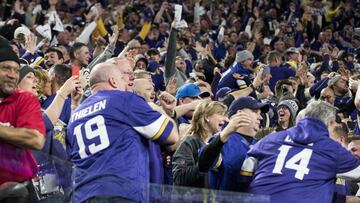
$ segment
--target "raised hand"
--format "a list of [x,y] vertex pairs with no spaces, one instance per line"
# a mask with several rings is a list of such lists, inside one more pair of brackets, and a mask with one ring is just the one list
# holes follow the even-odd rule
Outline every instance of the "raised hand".
[[229,122],[228,124],[223,130],[220,134],[220,138],[222,142],[226,142],[228,139],[230,134],[234,132],[239,128],[244,127],[251,125],[252,122],[248,115],[244,112],[240,112],[238,113],[237,113],[231,117]]
[[111,46],[115,46],[118,40],[119,32],[118,26],[116,25],[115,25],[111,27],[112,31],[112,35],[110,36],[109,37],[109,45]]
[[59,91],[61,94],[62,95],[67,96],[71,94],[72,92],[77,91],[79,91],[76,89],[82,89],[81,86],[79,78],[79,76],[72,76],[66,81],[60,89]]
[[263,72],[263,68],[259,68],[257,71],[256,76],[253,82],[254,87],[257,88],[263,84],[265,80],[266,79],[262,79]]
[[360,80],[355,80],[352,78],[350,78],[349,81],[349,88],[354,92],[356,92],[358,88],[358,87],[360,84]]
[[24,47],[26,51],[31,52],[29,53],[34,54],[37,49],[36,45],[37,41],[37,37],[32,33],[30,33],[27,37],[26,35],[25,47]]
[[159,96],[159,98],[160,104],[165,111],[166,112],[172,112],[173,110],[176,106],[176,98],[172,95],[167,92],[162,92]]

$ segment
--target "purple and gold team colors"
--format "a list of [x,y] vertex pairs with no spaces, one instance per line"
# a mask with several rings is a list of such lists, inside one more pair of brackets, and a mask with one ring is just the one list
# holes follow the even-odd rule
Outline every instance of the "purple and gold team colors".
[[113,90],[108,90],[104,91],[100,91],[88,98],[81,104],[71,116],[68,128],[67,143],[67,151],[76,167],[75,170],[75,202],[81,202],[95,196],[119,196],[133,201],[142,202],[146,201],[143,189],[149,181],[149,160],[148,147],[146,139],[161,143],[167,139],[171,132],[174,126],[166,117],[155,111],[146,103],[144,99],[132,93]]
[[271,202],[317,202],[331,202],[334,194],[336,177],[353,179],[360,177],[360,160],[351,155],[348,151],[339,144],[329,138],[328,129],[321,121],[307,116],[294,127],[287,130],[272,134],[259,141],[248,153],[248,157],[245,161],[241,173],[243,175],[250,175],[255,169],[255,173],[250,188],[249,192],[253,193],[271,195]]

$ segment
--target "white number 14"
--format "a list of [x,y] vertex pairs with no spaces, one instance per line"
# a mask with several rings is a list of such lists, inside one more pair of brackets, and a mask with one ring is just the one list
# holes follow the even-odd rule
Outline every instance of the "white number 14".
[[[296,170],[295,177],[296,178],[300,180],[303,180],[305,174],[308,174],[310,170],[309,171],[308,165],[312,154],[312,150],[310,149],[303,149],[303,150],[296,154],[288,160],[285,164],[285,168]],[[292,147],[287,145],[283,145],[278,149],[280,152],[277,157],[276,161],[275,166],[272,172],[278,174],[282,174],[282,171],[286,157],[289,151]]]

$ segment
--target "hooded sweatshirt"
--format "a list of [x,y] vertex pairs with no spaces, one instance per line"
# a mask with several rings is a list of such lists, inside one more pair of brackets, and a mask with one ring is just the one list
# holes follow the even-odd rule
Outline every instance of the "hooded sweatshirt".
[[271,202],[331,202],[335,188],[335,181],[336,177],[347,178],[358,178],[360,175],[360,160],[351,155],[349,152],[338,143],[330,139],[326,125],[318,119],[306,117],[295,126],[286,130],[269,135],[260,141],[248,152],[248,156],[255,158],[257,161],[257,166],[254,177],[249,189],[251,193],[270,195]]

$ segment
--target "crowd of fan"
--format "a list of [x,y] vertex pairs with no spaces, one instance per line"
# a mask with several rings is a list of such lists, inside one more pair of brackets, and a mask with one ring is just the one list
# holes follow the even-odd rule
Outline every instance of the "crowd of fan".
[[[298,113],[307,108],[312,101],[321,100],[336,108],[336,122],[329,133],[331,138],[360,158],[360,130],[359,126],[360,96],[358,89],[360,82],[360,6],[359,1],[343,0],[322,1],[314,0],[271,1],[267,0],[217,0],[149,1],[139,0],[132,1],[120,0],[17,0],[13,1],[2,1],[0,8],[1,25],[0,34],[10,42],[11,49],[16,53],[20,64],[18,87],[33,94],[37,97],[46,116],[46,141],[41,153],[33,151],[39,165],[47,161],[46,155],[50,154],[65,160],[69,159],[66,150],[66,130],[69,123],[78,118],[72,118],[72,112],[91,96],[91,87],[95,79],[91,75],[101,64],[108,63],[122,65],[126,59],[134,69],[122,69],[122,74],[128,75],[129,90],[142,97],[155,110],[175,120],[174,126],[178,129],[179,142],[167,148],[149,144],[150,158],[150,182],[154,183],[209,188],[245,192],[246,188],[228,180],[237,179],[232,171],[240,170],[250,146],[273,132],[280,132],[295,126]],[[342,195],[356,195],[357,185],[347,182],[342,185],[353,186]],[[174,20],[175,5],[182,5],[181,21]],[[247,136],[238,142],[229,138],[234,131]],[[1,53],[7,52],[7,42],[1,42]],[[79,118],[87,113],[77,111]],[[227,160],[233,169],[226,169]],[[238,153],[231,151],[240,145]],[[64,180],[63,187],[72,183]],[[222,131],[221,136],[210,139]],[[65,171],[62,176],[72,176]],[[207,148],[202,148],[206,143],[210,143]],[[76,68],[80,68],[80,73],[76,73]],[[224,166],[219,170],[222,161]],[[233,154],[227,157],[223,154]]]

